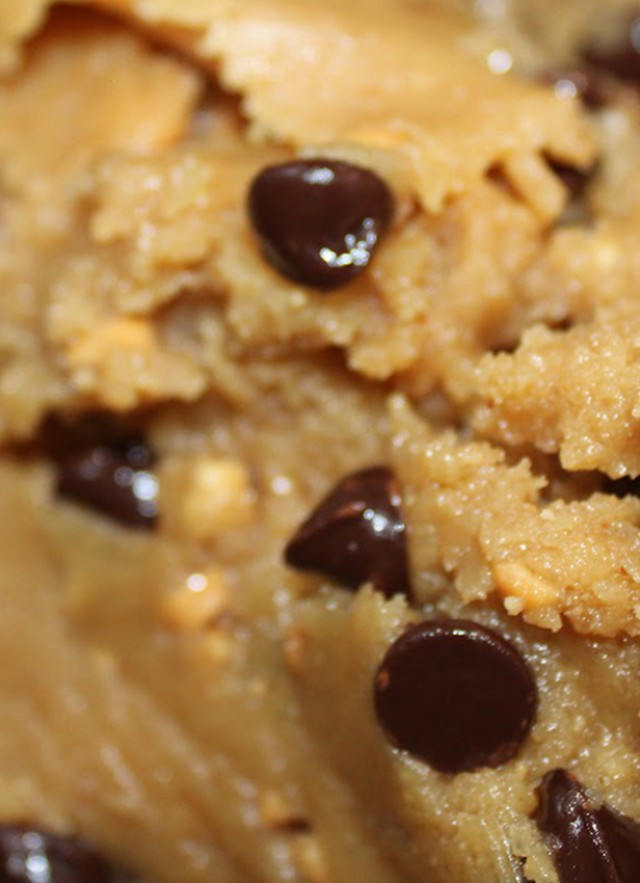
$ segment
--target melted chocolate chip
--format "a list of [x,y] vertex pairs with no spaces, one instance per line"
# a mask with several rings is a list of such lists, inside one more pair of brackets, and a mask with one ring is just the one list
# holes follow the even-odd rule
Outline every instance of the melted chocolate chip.
[[132,442],[121,445],[96,445],[72,452],[59,460],[57,491],[61,497],[74,501],[103,514],[125,526],[148,529],[154,528],[157,520],[158,508],[157,496],[158,492],[157,481],[152,471],[153,456],[148,447],[141,442]]
[[406,630],[388,650],[375,679],[374,700],[378,720],[392,742],[444,773],[457,773],[487,766],[496,767],[514,756],[531,728],[537,708],[537,692],[531,670],[518,651],[493,630],[466,620],[424,621]]
[[355,588],[367,581],[373,582],[374,587],[388,596],[398,593],[409,594],[410,589],[407,560],[405,529],[400,507],[401,503],[395,479],[387,467],[374,467],[354,473],[341,480],[301,526],[285,548],[285,560],[291,566],[302,570],[315,571],[334,579],[343,586]]
[[640,17],[634,16],[628,19],[617,40],[613,45],[607,45],[593,44],[586,47],[583,54],[586,61],[595,68],[628,83],[640,83]]
[[270,166],[262,170],[252,182],[248,199],[249,214],[254,228],[261,242],[265,258],[284,275],[302,284],[325,290],[335,289],[349,283],[368,266],[377,243],[390,224],[394,205],[393,197],[386,183],[373,171],[341,161],[322,159],[313,159]]
[[562,769],[556,769],[545,775],[538,790],[540,801],[535,817],[552,854],[561,883],[636,883],[640,878],[640,826],[632,820],[604,806],[595,807],[581,784],[572,774]]
[[109,883],[112,878],[105,864],[87,845],[73,838],[62,836],[25,826],[0,826],[0,883]]

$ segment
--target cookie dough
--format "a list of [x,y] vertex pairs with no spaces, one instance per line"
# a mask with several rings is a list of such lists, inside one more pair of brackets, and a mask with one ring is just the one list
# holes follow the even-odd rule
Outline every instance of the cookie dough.
[[640,60],[632,46],[634,7],[628,0],[468,2],[464,0],[103,0],[64,3],[0,0],[0,619],[0,880],[78,883],[347,883],[576,883],[590,879],[630,883],[640,866],[640,492],[640,328],[636,303],[640,282]]

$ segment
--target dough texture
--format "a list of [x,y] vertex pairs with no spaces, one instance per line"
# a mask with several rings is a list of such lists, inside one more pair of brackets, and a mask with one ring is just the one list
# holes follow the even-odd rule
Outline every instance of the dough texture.
[[[587,45],[614,46],[634,8],[628,0],[506,0],[500,3],[435,0],[0,0],[0,716],[0,824],[24,823],[84,838],[135,883],[523,883],[564,883],[536,819],[540,784],[551,769],[570,769],[597,802],[640,822],[638,729],[640,645],[640,94],[639,85],[589,69],[604,97],[592,105],[572,88],[568,72],[582,68]],[[385,652],[410,624],[441,616],[475,621],[509,640],[534,674],[538,705],[531,729],[506,763],[444,774],[395,744],[377,720],[371,693]],[[249,187],[264,167],[303,159],[347,163],[373,171],[394,194],[394,216],[368,267],[343,288],[325,292],[293,281],[269,260],[246,210]],[[344,476],[381,464],[395,475],[404,520],[411,593],[381,592],[366,579],[357,587],[286,562],[285,549],[302,522]],[[60,491],[60,473],[69,450],[141,438],[153,453],[142,492],[159,502],[151,530],[139,530]],[[131,480],[131,465],[114,470],[119,487]]]

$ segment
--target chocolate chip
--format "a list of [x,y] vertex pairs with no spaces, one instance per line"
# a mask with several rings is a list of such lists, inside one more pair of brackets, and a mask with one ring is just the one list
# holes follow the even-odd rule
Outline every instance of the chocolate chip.
[[527,663],[513,646],[491,629],[466,620],[424,621],[406,630],[388,650],[375,678],[374,699],[378,719],[390,740],[399,747],[424,760],[440,772],[455,773],[500,765],[515,755],[532,726],[537,706],[537,693],[533,676]]
[[640,83],[640,17],[634,16],[628,19],[620,33],[617,41],[611,45],[592,44],[586,47],[583,53],[585,60],[594,67],[621,80],[631,83]]
[[71,500],[103,514],[125,526],[150,529],[156,525],[158,510],[158,484],[152,469],[154,457],[145,443],[137,441],[118,445],[96,445],[72,452],[59,460],[57,492],[63,498]]
[[13,825],[0,827],[0,883],[109,883],[112,879],[108,868],[89,846],[71,837],[62,836],[26,826]]
[[374,587],[388,596],[398,593],[409,594],[410,590],[406,548],[405,525],[402,517],[400,495],[393,475],[387,467],[374,467],[351,474],[340,481],[300,527],[286,546],[285,559],[290,566],[303,570],[319,572],[350,588],[356,588],[364,582],[371,581]]
[[538,790],[540,801],[535,818],[553,857],[561,883],[637,883],[640,873],[640,827],[637,823],[605,806],[595,807],[579,780],[566,770],[556,769],[545,775]]
[[393,195],[386,184],[374,171],[344,162],[326,159],[314,159],[284,163],[267,167],[258,174],[251,186],[248,199],[249,214],[267,260],[284,275],[302,284],[325,290],[335,289],[348,283],[367,267],[379,240],[390,224],[394,206]]
[[636,883],[640,874],[640,824],[634,820],[602,804],[597,813],[598,818],[603,830],[617,870],[620,883]]
[[556,769],[545,776],[538,791],[540,802],[535,818],[551,851],[560,879],[562,883],[614,883],[617,879],[612,860],[603,838],[603,834],[586,792],[574,776],[562,769]]

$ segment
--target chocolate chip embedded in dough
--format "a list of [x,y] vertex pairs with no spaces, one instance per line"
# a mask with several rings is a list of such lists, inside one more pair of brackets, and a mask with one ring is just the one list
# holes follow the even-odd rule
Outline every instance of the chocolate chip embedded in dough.
[[640,84],[640,16],[636,15],[628,19],[616,42],[611,45],[592,44],[586,47],[583,53],[585,60],[595,68],[626,82]]
[[532,726],[537,709],[537,693],[533,675],[527,663],[516,649],[493,630],[466,620],[425,621],[411,627],[399,637],[386,653],[375,678],[374,699],[377,716],[390,741],[444,773],[456,773],[501,765],[516,754]]
[[596,808],[575,776],[563,769],[556,769],[545,775],[538,790],[540,801],[535,818],[551,852],[561,883],[636,883],[640,878],[640,826],[632,820],[604,806]]
[[617,875],[598,820],[585,791],[576,778],[565,770],[556,769],[545,776],[538,790],[540,801],[535,817],[553,856],[561,883],[617,883]]
[[401,510],[401,502],[397,484],[391,471],[386,467],[373,467],[349,475],[340,481],[300,527],[285,548],[285,561],[291,566],[302,570],[319,572],[350,588],[355,588],[367,581],[372,582],[375,588],[388,596],[398,593],[410,594],[406,544],[406,532]]
[[611,809],[603,804],[596,813],[604,831],[618,874],[620,883],[636,883],[640,877],[640,823]]
[[394,206],[393,196],[387,184],[372,170],[328,158],[283,163],[266,167],[254,179],[249,192],[248,203],[249,214],[267,260],[284,275],[299,283],[324,290],[331,290],[347,284],[367,267],[378,243],[390,224]]
[[85,844],[71,837],[65,837],[26,826],[12,825],[0,827],[0,883],[110,883],[112,877],[105,863]]
[[71,500],[100,513],[123,525],[136,528],[151,529],[156,525],[158,510],[158,482],[152,470],[154,457],[148,447],[143,442],[132,442],[124,445],[99,445],[72,452],[61,459],[58,465],[57,493],[60,497]]

